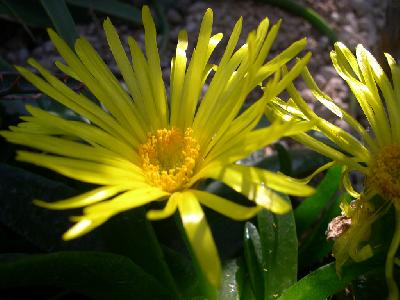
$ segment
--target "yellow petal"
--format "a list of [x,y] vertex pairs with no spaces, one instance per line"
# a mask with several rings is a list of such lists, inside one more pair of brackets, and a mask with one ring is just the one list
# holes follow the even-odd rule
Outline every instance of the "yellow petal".
[[178,44],[176,48],[176,55],[171,64],[171,73],[170,77],[171,87],[170,93],[171,111],[170,122],[172,126],[176,126],[178,122],[180,115],[180,107],[181,103],[182,91],[184,83],[185,73],[187,61],[186,52],[188,44],[188,37],[186,31],[180,31],[178,37]]
[[119,137],[129,143],[131,142],[132,138],[131,134],[122,127],[108,114],[90,100],[81,94],[78,94],[72,90],[49,72],[42,67],[35,61],[31,59],[29,63],[37,69],[48,82],[47,82],[27,69],[21,67],[17,67],[17,69],[21,74],[25,78],[40,90],[62,104],[79,114],[83,117],[86,118],[106,131],[113,134],[115,136]]
[[76,41],[75,48],[80,59],[84,64],[92,76],[104,90],[107,95],[107,101],[104,99],[100,99],[118,121],[125,128],[131,132],[131,136],[134,137],[140,141],[144,141],[146,137],[145,129],[142,127],[143,121],[137,110],[133,104],[133,100],[126,92],[110,70],[96,51],[86,39],[81,38]]
[[185,99],[180,104],[180,114],[177,125],[182,128],[191,127],[193,122],[193,119],[200,94],[202,88],[201,84],[203,72],[208,60],[209,56],[208,48],[211,37],[213,17],[212,9],[208,9],[204,15],[201,25],[197,43],[190,62],[185,78],[184,86],[182,92],[182,99]]
[[84,218],[80,220],[72,227],[66,232],[63,234],[62,239],[66,241],[77,238],[89,232],[95,228],[99,226],[108,220],[108,218],[103,218],[99,217],[101,218],[90,219],[88,218]]
[[111,216],[124,211],[134,208],[142,206],[151,202],[159,200],[163,200],[169,194],[160,189],[148,186],[126,192],[122,194],[117,196],[111,200],[106,201],[86,207],[84,210],[85,215],[89,217],[92,216]]
[[221,267],[217,249],[203,211],[199,203],[194,195],[189,191],[177,194],[178,200],[178,207],[183,225],[185,231],[194,253],[203,272],[206,276],[210,283],[217,287],[220,287],[221,277]]
[[[268,179],[269,172],[252,167],[237,165],[219,165],[215,164],[209,166],[197,175],[206,178],[212,178],[223,182],[235,190],[263,207],[272,211],[272,212],[282,214],[287,212],[291,209],[291,205],[285,200],[269,188],[268,183],[272,187],[296,195],[309,195],[313,192],[312,188],[294,180],[295,179],[289,180],[286,177],[284,181],[280,182],[276,175],[271,177],[270,182]],[[290,187],[293,190],[290,192]]]
[[241,221],[253,218],[262,208],[261,206],[248,207],[240,205],[228,200],[213,194],[206,192],[195,190],[190,190],[194,197],[202,204],[212,209],[217,212],[234,220]]
[[35,118],[31,120],[41,125],[55,127],[69,135],[79,138],[91,144],[97,144],[116,153],[120,156],[124,157],[128,159],[132,159],[136,162],[139,161],[137,153],[128,145],[114,136],[94,126],[82,122],[65,120],[59,117],[35,107],[30,106],[26,106],[26,108]]
[[10,142],[23,145],[54,154],[61,155],[67,157],[92,161],[126,169],[130,169],[132,172],[141,173],[141,169],[132,162],[121,157],[116,156],[113,152],[101,147],[96,147],[78,142],[72,141],[68,139],[36,134],[35,135],[23,133],[4,131],[0,131],[0,135],[6,138]]
[[158,220],[163,219],[169,217],[174,214],[177,208],[177,199],[176,194],[172,194],[168,200],[166,205],[163,209],[159,210],[149,210],[146,215],[147,218],[151,220]]
[[33,203],[38,206],[50,209],[60,210],[83,207],[104,200],[117,194],[121,192],[126,189],[122,186],[104,186],[79,195],[63,200],[58,201],[49,203],[41,200],[34,200]]
[[148,61],[149,73],[151,74],[151,78],[150,83],[152,88],[155,105],[158,110],[159,114],[158,115],[160,119],[162,128],[167,126],[168,113],[168,109],[164,83],[162,77],[162,75],[156,39],[156,28],[148,6],[143,6],[142,13],[142,18],[145,30],[145,44],[147,60]]
[[33,164],[51,169],[68,177],[90,183],[102,185],[122,185],[133,188],[145,184],[145,179],[143,175],[123,168],[114,167],[103,163],[97,163],[81,160],[48,155],[32,153],[24,151],[18,151],[16,159],[22,161],[29,162]]

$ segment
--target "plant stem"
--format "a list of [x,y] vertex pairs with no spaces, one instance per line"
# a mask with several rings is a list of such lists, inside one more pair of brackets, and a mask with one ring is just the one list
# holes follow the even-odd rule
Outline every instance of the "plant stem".
[[395,208],[395,229],[394,233],[387,255],[385,267],[385,275],[388,288],[388,300],[399,300],[399,291],[396,282],[393,277],[393,273],[395,258],[396,253],[400,244],[400,209]]

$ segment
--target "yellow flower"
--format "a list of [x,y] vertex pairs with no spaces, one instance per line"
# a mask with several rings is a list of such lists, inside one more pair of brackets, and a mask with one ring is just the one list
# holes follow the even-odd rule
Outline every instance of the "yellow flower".
[[[278,30],[280,22],[269,29],[268,18],[262,21],[255,32],[250,33],[246,44],[235,50],[241,30],[242,19],[236,23],[218,66],[209,64],[209,58],[222,37],[221,33],[212,35],[212,10],[208,9],[203,18],[196,46],[189,64],[186,54],[188,43],[186,31],[179,32],[176,54],[171,63],[170,90],[168,101],[162,76],[156,40],[156,29],[148,7],[144,7],[142,13],[145,35],[145,53],[133,38],[128,39],[132,61],[126,54],[116,31],[109,19],[104,22],[104,29],[109,46],[125,82],[126,90],[117,80],[90,44],[83,37],[77,40],[74,53],[54,31],[49,30],[50,38],[66,63],[56,62],[60,70],[84,84],[98,101],[100,106],[87,97],[72,90],[32,59],[28,63],[38,70],[41,77],[22,67],[18,67],[19,72],[38,89],[83,117],[81,121],[68,120],[32,106],[26,107],[32,116],[22,117],[25,122],[0,133],[9,141],[40,150],[44,153],[18,151],[17,159],[48,168],[75,179],[98,185],[96,189],[72,198],[52,203],[35,200],[36,205],[51,209],[83,208],[83,215],[71,218],[77,223],[63,235],[64,240],[73,239],[90,231],[118,213],[157,201],[167,203],[161,210],[149,209],[146,217],[152,221],[168,217],[178,210],[189,241],[202,268],[211,283],[217,286],[220,280],[220,264],[216,247],[200,204],[236,220],[252,218],[260,209],[265,208],[277,213],[285,213],[292,207],[273,190],[299,196],[309,195],[313,189],[289,177],[234,163],[283,136],[295,134],[310,128],[306,122],[295,127],[278,121],[267,128],[254,129],[262,116],[267,101],[281,92],[300,72],[309,59],[309,53],[298,61],[287,75],[280,77],[279,69],[298,54],[305,46],[305,39],[296,42],[268,63],[264,63]],[[195,189],[197,183],[207,177],[223,182],[253,201],[253,206],[245,207],[212,194]],[[271,77],[268,87],[264,89],[264,95],[244,112],[240,110],[249,92]],[[202,97],[205,81],[210,84]]]
[[[339,270],[349,257],[356,261],[362,261],[372,256],[372,248],[366,242],[369,238],[372,223],[385,213],[391,204],[395,206],[397,217],[395,233],[388,255],[386,269],[390,294],[394,296],[395,292],[389,269],[393,269],[393,257],[399,245],[400,225],[399,215],[400,207],[400,67],[389,54],[385,54],[391,73],[391,81],[376,60],[361,44],[356,47],[356,56],[345,46],[341,43],[335,43],[335,50],[331,52],[331,58],[334,66],[339,75],[346,81],[362,110],[368,123],[365,129],[360,123],[343,109],[335,104],[333,100],[319,89],[307,69],[302,72],[303,78],[315,97],[333,113],[347,123],[354,135],[349,133],[318,116],[310,109],[291,83],[288,88],[291,99],[286,103],[276,98],[267,109],[267,114],[272,118],[278,118],[286,120],[312,120],[315,125],[313,129],[322,133],[334,144],[329,144],[315,138],[307,133],[301,133],[293,138],[331,159],[336,163],[344,165],[343,183],[348,192],[356,199],[349,205],[344,203],[342,208],[345,215],[351,219],[351,227],[335,243],[333,251],[336,258],[337,269]],[[353,171],[361,172],[365,176],[363,192],[360,194],[353,189],[348,174]],[[383,205],[372,201],[373,195],[380,195],[384,200]],[[333,164],[329,163],[316,171],[316,173]]]

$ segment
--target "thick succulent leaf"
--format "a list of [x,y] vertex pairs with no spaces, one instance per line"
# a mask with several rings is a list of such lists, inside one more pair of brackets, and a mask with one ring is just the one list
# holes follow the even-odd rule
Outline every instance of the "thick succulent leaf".
[[47,14],[50,18],[52,22],[54,27],[57,31],[64,39],[68,43],[71,48],[74,46],[75,40],[79,37],[76,30],[74,21],[66,4],[64,0],[60,0],[56,2],[52,0],[41,0],[41,3]]
[[372,270],[382,268],[382,261],[378,262],[371,259],[360,264],[354,264],[344,269],[340,277],[336,274],[335,263],[331,263],[321,267],[303,278],[299,281],[283,292],[279,300],[290,300],[294,299],[299,300],[317,300],[326,299],[331,296],[340,291],[348,285],[357,277]]
[[72,5],[93,10],[104,13],[109,16],[115,16],[141,26],[141,14],[139,9],[129,4],[122,1],[112,0],[66,0],[66,2]]
[[244,253],[246,264],[247,269],[249,276],[250,282],[253,292],[257,299],[264,299],[264,291],[263,268],[263,263],[262,246],[259,234],[256,227],[252,223],[248,222],[245,224],[244,237]]
[[51,22],[38,1],[11,0],[2,0],[0,3],[0,15],[6,15],[10,16],[17,22],[21,23],[21,25],[27,28],[27,26],[38,27],[46,27],[51,26]]
[[222,282],[219,295],[219,300],[241,300],[240,296],[242,295],[244,287],[245,275],[244,264],[241,259],[236,259],[227,262],[223,267]]
[[40,249],[48,251],[56,249],[69,249],[78,247],[80,249],[98,249],[100,245],[93,234],[82,239],[66,243],[61,240],[61,236],[71,224],[68,218],[70,212],[59,212],[51,211],[36,206],[31,203],[33,199],[38,198],[50,201],[61,198],[65,198],[76,194],[76,191],[63,183],[48,179],[44,177],[19,168],[4,164],[0,164],[0,221],[7,226]]
[[14,259],[1,261],[0,266],[0,289],[16,287],[31,287],[44,286],[59,287],[78,292],[95,299],[161,299],[167,299],[172,296],[167,289],[129,259],[122,256],[108,253],[94,252],[74,252],[58,252],[50,254],[21,256]]
[[[117,216],[108,221],[103,227],[101,232],[103,233],[102,237],[107,251],[109,251],[129,257],[132,261],[166,286],[176,299],[180,298],[177,288],[173,279],[162,250],[151,224],[146,218],[145,212],[142,207],[137,209],[128,211]],[[173,267],[178,267],[176,262]]]
[[297,267],[298,259],[297,254],[298,248],[298,244],[294,217],[292,211],[283,215],[276,215],[266,210],[262,210],[258,215],[258,229],[260,236],[263,266],[262,266],[264,285],[264,299],[275,299],[287,288],[296,282],[297,278]]

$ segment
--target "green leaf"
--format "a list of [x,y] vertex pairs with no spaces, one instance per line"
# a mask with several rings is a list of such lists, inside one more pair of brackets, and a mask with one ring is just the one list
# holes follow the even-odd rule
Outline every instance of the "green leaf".
[[261,0],[264,2],[281,8],[297,16],[303,17],[305,19],[321,33],[327,36],[330,40],[332,44],[338,40],[335,32],[327,21],[320,15],[314,10],[295,1],[291,0]]
[[[48,201],[70,197],[77,193],[75,190],[64,184],[7,164],[0,163],[0,221],[4,224],[42,250],[49,251],[56,249],[99,249],[99,244],[96,238],[97,232],[92,233],[80,239],[71,241],[67,243],[61,240],[61,236],[68,228],[72,224],[68,219],[72,212],[58,211],[52,211],[38,207],[32,204],[32,199],[42,199]],[[54,179],[58,178],[56,174],[51,173]]]
[[120,214],[116,216],[103,225],[102,229],[104,241],[108,250],[128,257],[136,264],[145,270],[155,278],[164,283],[173,294],[175,299],[180,299],[179,293],[171,274],[162,251],[151,224],[146,218],[144,208],[138,208]]
[[150,275],[145,272],[128,258],[119,255],[97,252],[58,252],[56,253],[41,255],[30,255],[6,261],[0,262],[0,289],[19,287],[38,286],[48,286],[64,288],[81,293],[94,299],[102,300],[115,299],[171,299],[169,292]]
[[335,263],[331,263],[320,268],[306,276],[283,292],[279,300],[319,300],[328,298],[344,288],[353,280],[361,275],[378,268],[382,268],[383,265],[381,261],[371,259],[362,263],[352,265],[344,268],[340,278],[337,276],[335,268]]
[[335,217],[339,215],[341,211],[340,207],[341,197],[337,197],[334,201],[330,201],[330,205],[326,211],[322,215],[319,221],[308,233],[306,239],[302,240],[299,249],[299,264],[300,269],[308,266],[312,264],[320,261],[330,253],[333,245],[333,241],[328,241],[326,237],[326,232],[329,222]]
[[187,256],[164,245],[162,248],[167,262],[171,272],[180,291],[184,299],[191,299],[195,295],[199,295],[202,294],[198,291],[199,285],[198,279],[196,277],[196,272],[192,263]]
[[326,175],[317,188],[315,193],[311,196],[306,199],[294,210],[294,214],[296,221],[297,230],[298,236],[302,236],[305,230],[318,220],[320,216],[323,209],[329,204],[331,199],[337,191],[340,185],[341,171],[341,166],[335,166],[330,168]]
[[109,16],[111,15],[134,23],[138,25],[142,25],[141,18],[141,13],[139,9],[129,4],[120,1],[112,0],[65,0],[70,4],[76,6],[93,10],[104,13]]
[[263,260],[264,294],[264,299],[275,299],[287,288],[296,282],[297,278],[297,264],[298,260],[297,253],[298,246],[295,223],[294,217],[292,211],[283,215],[276,215],[266,210],[262,210],[257,216],[258,224],[258,230],[260,237]]
[[78,37],[74,21],[66,4],[64,0],[60,0],[56,1],[52,0],[41,0],[41,3],[52,22],[54,27],[58,33],[67,43],[71,48],[75,48],[74,47],[75,42]]
[[244,253],[247,269],[249,276],[252,289],[257,299],[264,299],[263,262],[262,247],[259,234],[256,227],[250,222],[246,222],[245,226],[244,235]]
[[51,26],[51,22],[38,1],[12,0],[2,0],[0,3],[0,15],[9,16],[16,21],[21,23],[26,29],[27,26],[38,27],[47,27]]
[[228,262],[224,265],[223,270],[223,277],[219,295],[219,300],[241,300],[240,295],[243,293],[245,276],[243,261],[239,259],[235,259]]

